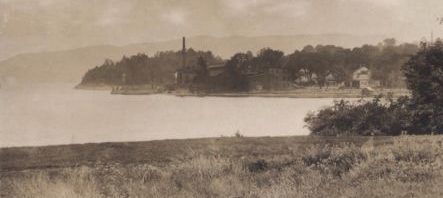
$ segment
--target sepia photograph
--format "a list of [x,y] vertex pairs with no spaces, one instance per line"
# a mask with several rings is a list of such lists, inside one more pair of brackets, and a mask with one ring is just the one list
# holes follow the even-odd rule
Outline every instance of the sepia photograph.
[[442,198],[443,191],[443,1],[436,0],[0,0],[0,198],[325,198]]

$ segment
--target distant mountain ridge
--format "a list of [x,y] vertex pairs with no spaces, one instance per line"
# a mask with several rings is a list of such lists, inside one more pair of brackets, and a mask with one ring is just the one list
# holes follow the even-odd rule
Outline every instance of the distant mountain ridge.
[[[167,41],[133,44],[122,46],[104,45],[87,47],[69,50],[58,51],[20,54],[0,62],[0,77],[12,79],[20,84],[33,83],[78,83],[85,72],[90,69],[103,63],[106,58],[114,60],[119,60],[124,55],[128,56],[146,52],[149,56],[153,56],[157,51],[177,50],[181,50],[181,38]],[[375,44],[386,38],[382,36],[360,36],[341,34],[330,34],[328,35],[305,35],[283,36],[257,36],[253,37],[241,36],[218,37],[206,36],[198,36],[187,38],[187,47],[197,50],[211,51],[216,55],[226,59],[238,52],[252,51],[254,53],[263,48],[268,47],[281,50],[286,53],[290,53],[307,45],[335,45],[345,47],[353,47],[360,46],[364,44]]]

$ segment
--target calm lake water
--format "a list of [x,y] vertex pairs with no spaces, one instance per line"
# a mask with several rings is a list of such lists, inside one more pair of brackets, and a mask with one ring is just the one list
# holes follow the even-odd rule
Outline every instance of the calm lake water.
[[0,90],[0,147],[45,145],[117,141],[142,141],[146,140],[232,136],[238,131],[245,136],[270,136],[305,135],[309,133],[305,126],[303,119],[308,112],[332,104],[333,99],[302,99],[280,98],[254,98],[178,97],[167,95],[152,95],[134,96],[110,95],[108,91],[96,91],[74,90],[69,86],[63,88],[57,87],[42,87],[22,89],[7,89]]

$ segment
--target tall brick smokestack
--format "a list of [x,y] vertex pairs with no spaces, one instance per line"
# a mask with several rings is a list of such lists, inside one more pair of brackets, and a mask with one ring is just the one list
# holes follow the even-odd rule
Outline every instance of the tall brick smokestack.
[[186,40],[184,36],[182,39],[182,68],[185,68],[186,66]]

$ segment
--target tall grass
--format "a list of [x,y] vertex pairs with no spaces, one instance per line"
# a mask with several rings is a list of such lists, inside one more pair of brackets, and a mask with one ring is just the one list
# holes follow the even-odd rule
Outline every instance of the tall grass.
[[[32,198],[80,198],[85,197],[96,198],[103,197],[98,188],[99,186],[92,175],[90,169],[83,167],[77,169],[63,170],[54,177],[50,172],[44,171],[38,171],[12,178],[13,179],[8,182],[12,191],[11,197]],[[3,190],[8,189],[3,186],[1,186]],[[2,184],[7,182],[2,180]]]
[[240,158],[221,157],[217,155],[209,155],[195,154],[192,158],[174,162],[160,166],[154,166],[147,164],[110,164],[91,167],[80,167],[57,170],[42,170],[25,172],[18,175],[1,177],[0,189],[4,190],[4,197],[90,197],[94,198],[99,197],[443,197],[443,138],[439,136],[427,136],[423,137],[399,137],[395,139],[393,144],[377,146],[371,141],[366,142],[362,147],[351,144],[327,145],[314,145],[305,150],[301,155],[287,156],[276,155],[271,158],[265,159],[258,157],[245,156]]

